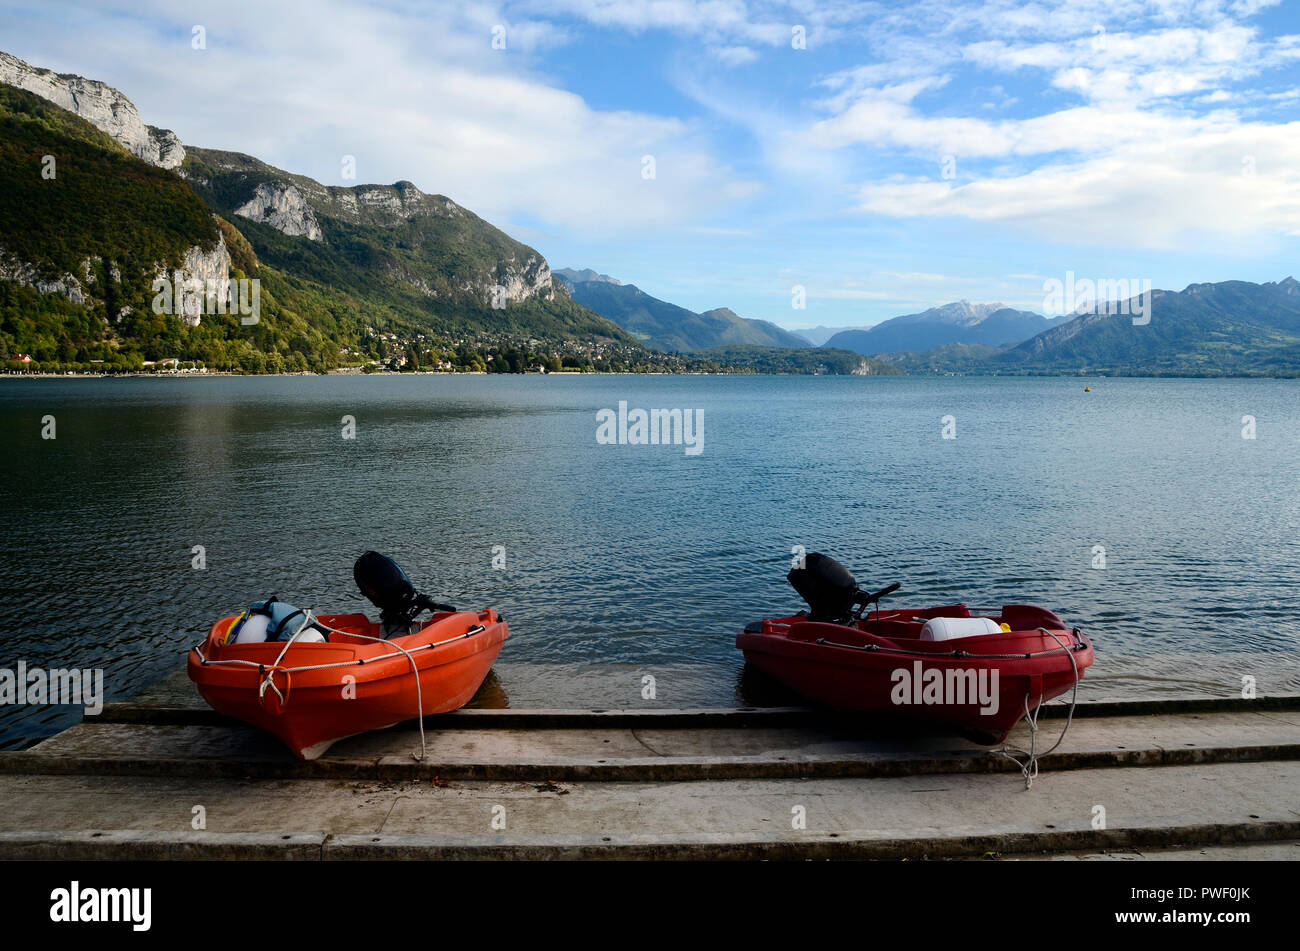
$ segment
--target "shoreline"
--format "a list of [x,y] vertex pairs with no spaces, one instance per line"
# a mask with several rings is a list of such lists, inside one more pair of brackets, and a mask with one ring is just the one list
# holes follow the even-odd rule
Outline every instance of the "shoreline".
[[701,376],[840,377],[875,379],[889,378],[917,380],[930,379],[1056,379],[1089,380],[1124,379],[1159,380],[1223,380],[1290,381],[1300,380],[1300,372],[1282,375],[1250,374],[1143,374],[1066,371],[1055,373],[1016,373],[872,374],[827,374],[750,371],[564,371],[541,373],[492,373],[484,371],[464,371],[364,372],[357,370],[332,370],[326,373],[311,372],[248,374],[223,371],[172,373],[129,372],[125,373],[0,373],[0,380],[201,379],[210,378],[283,379],[306,377],[410,377],[433,376],[457,377],[461,376],[510,377]]

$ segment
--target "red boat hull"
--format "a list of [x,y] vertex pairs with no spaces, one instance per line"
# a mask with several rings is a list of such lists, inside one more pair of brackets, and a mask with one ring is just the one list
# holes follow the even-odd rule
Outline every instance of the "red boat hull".
[[[508,634],[507,625],[492,611],[437,614],[417,633],[380,643],[333,633],[327,643],[293,643],[286,652],[270,682],[276,689],[259,689],[285,645],[279,642],[224,645],[218,643],[233,619],[218,620],[201,646],[189,654],[188,673],[207,702],[219,712],[273,733],[300,759],[315,759],[340,739],[421,717],[456,710],[471,700],[493,665]],[[322,623],[343,631],[378,637],[380,626],[358,615],[320,615]],[[419,691],[409,657],[395,651],[395,645],[410,651],[418,669]],[[308,671],[301,668],[335,664],[343,665]],[[229,663],[246,660],[263,667]]]
[[872,613],[855,625],[810,622],[803,615],[753,623],[735,639],[747,661],[808,699],[840,711],[903,714],[951,726],[968,737],[987,743],[999,743],[1028,711],[1072,689],[1094,658],[1092,643],[1050,611],[1030,605],[1006,605],[992,620],[1012,627],[1012,631],[941,641],[923,641],[919,636],[924,618],[972,616],[964,604],[918,610],[900,609]]

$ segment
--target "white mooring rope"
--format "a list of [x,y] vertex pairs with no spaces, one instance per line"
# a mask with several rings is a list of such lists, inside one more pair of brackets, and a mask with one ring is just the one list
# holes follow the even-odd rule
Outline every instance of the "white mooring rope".
[[[1035,751],[1038,728],[1038,718],[1043,705],[1041,701],[1031,713],[1028,706],[1029,700],[1029,692],[1025,697],[1025,718],[1031,729],[1031,743],[1028,752],[1018,747],[1004,746],[991,752],[1008,758],[1019,766],[1025,781],[1025,790],[1030,789],[1039,772],[1038,759],[1053,752],[1062,742],[1071,724],[1077,700],[1077,691],[1080,680],[1077,663],[1073,655],[1073,651],[1065,645],[1055,633],[1044,628],[1038,628],[1041,632],[1049,635],[1057,642],[1069,658],[1073,667],[1074,681],[1072,696],[1065,726],[1057,740],[1051,747],[1040,754]],[[1013,754],[1020,754],[1025,757],[1023,761]]]

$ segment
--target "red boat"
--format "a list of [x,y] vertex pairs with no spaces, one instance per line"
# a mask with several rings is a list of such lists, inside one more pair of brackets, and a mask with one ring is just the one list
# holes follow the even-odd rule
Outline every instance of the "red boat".
[[435,614],[416,634],[384,640],[380,624],[371,622],[364,614],[322,615],[314,619],[332,629],[329,642],[287,644],[274,641],[244,644],[220,644],[220,640],[236,618],[223,618],[214,625],[204,643],[190,652],[187,671],[206,701],[217,711],[273,733],[300,759],[314,760],[340,739],[417,718],[457,710],[473,698],[495,661],[508,634],[507,626],[493,610]]
[[[299,759],[314,760],[340,739],[421,717],[456,710],[471,700],[492,667],[509,633],[506,623],[492,610],[465,612],[437,604],[414,592],[404,573],[388,558],[369,552],[357,562],[356,576],[364,594],[384,609],[378,624],[362,614],[316,615],[286,607],[274,599],[254,605],[247,613],[218,620],[202,643],[188,654],[188,675],[215,710],[276,734]],[[241,642],[237,632],[245,625],[258,627],[257,639]],[[418,625],[413,617],[427,608],[436,611],[428,621]]]
[[747,661],[810,700],[846,712],[902,713],[949,725],[967,737],[986,744],[1000,743],[1017,723],[1046,702],[1074,688],[1095,657],[1091,642],[1050,610],[1031,605],[1006,605],[996,612],[973,613],[963,604],[917,609],[880,609],[879,599],[900,587],[896,584],[872,594],[861,591],[846,568],[824,555],[811,554],[787,577],[813,609],[810,613],[750,623],[735,639]]

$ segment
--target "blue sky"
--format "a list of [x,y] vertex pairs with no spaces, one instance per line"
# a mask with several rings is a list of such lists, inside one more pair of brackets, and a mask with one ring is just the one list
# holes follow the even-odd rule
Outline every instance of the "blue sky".
[[[422,189],[450,196],[545,254],[553,267],[593,267],[693,310],[724,306],[789,327],[863,325],[951,300],[998,301],[1041,311],[1048,278],[1147,279],[1164,289],[1225,279],[1277,280],[1300,269],[1300,10],[1295,0],[1073,0],[1069,2],[748,2],[744,0],[528,0],[505,3],[228,0],[177,4],[148,0],[11,4],[0,0],[0,48],[38,65],[103,80],[126,92],[151,124],[174,129],[187,144],[243,151],[330,184],[342,184],[343,156],[355,156],[359,182],[413,181]],[[806,290],[806,309],[792,307],[794,286]],[[205,49],[191,48],[194,26],[203,26]]]

